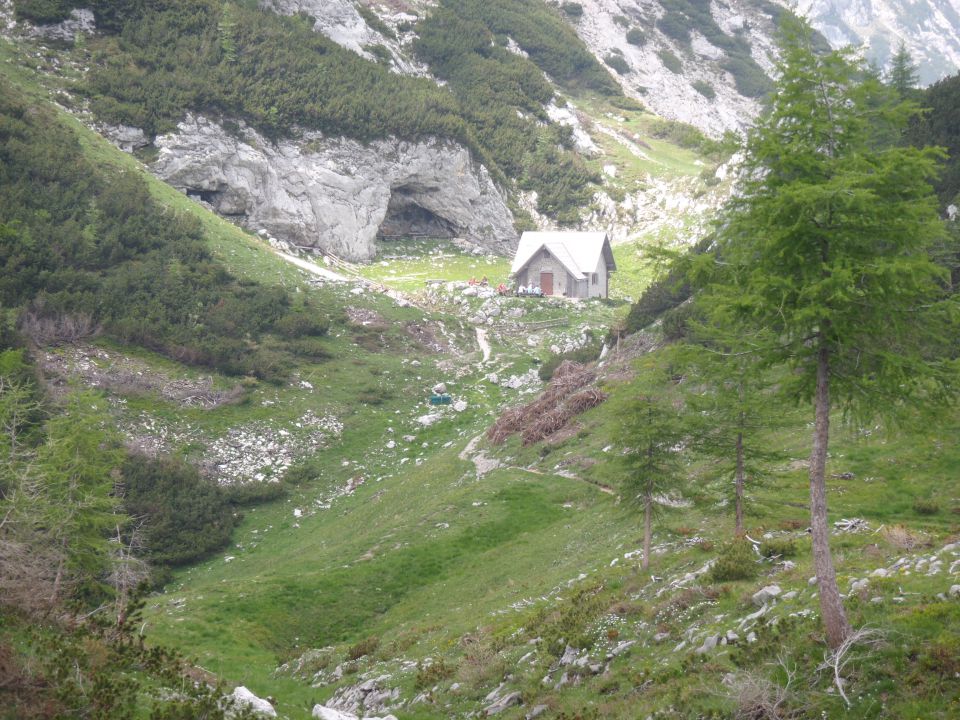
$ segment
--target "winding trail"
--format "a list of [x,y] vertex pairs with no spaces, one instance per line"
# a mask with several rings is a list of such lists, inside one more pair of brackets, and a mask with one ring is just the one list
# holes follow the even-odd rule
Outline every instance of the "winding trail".
[[348,282],[350,278],[334,272],[314,263],[281,251],[275,251],[278,256],[289,263],[319,277],[329,280],[339,282]]
[[484,364],[489,361],[491,354],[491,348],[487,339],[487,330],[482,328],[476,327],[476,334],[477,340],[482,352],[482,359],[480,364]]

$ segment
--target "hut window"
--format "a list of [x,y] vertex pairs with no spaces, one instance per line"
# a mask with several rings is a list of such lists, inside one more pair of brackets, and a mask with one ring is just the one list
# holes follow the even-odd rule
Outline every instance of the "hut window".
[[550,254],[548,250],[544,248],[542,256],[544,259],[548,259],[550,256]]
[[593,272],[592,277],[592,285],[598,285],[598,274]]

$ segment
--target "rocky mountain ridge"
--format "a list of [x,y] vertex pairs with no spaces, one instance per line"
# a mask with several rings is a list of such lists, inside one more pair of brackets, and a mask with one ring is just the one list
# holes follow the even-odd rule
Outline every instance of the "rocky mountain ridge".
[[808,18],[835,48],[851,45],[864,45],[865,57],[881,68],[886,68],[902,40],[916,63],[920,84],[928,85],[956,72],[960,66],[960,3],[955,0],[926,0],[920,3],[904,0],[794,0],[793,7],[797,13]]
[[[673,28],[665,20],[670,16],[665,6],[656,0],[583,0],[583,14],[575,22],[578,34],[597,57],[615,63],[614,56],[622,59],[626,66],[617,76],[624,91],[661,116],[693,125],[709,135],[718,137],[728,130],[738,131],[748,126],[760,109],[758,92],[744,93],[731,69],[729,53],[711,41],[704,33],[705,19],[681,15],[687,23],[668,34],[663,28]],[[749,56],[763,72],[768,74],[773,70],[776,6],[745,0],[710,3],[708,16],[718,30],[730,40],[738,39],[749,48]]]

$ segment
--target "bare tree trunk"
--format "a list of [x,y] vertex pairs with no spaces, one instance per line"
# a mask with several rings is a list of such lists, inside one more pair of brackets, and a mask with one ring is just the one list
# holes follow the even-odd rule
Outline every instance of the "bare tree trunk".
[[[743,506],[744,484],[744,457],[743,436],[743,432],[738,432],[736,442],[736,462],[735,485],[735,535],[738,537],[744,535],[744,511]],[[742,412],[741,414],[741,424],[742,422]]]
[[644,533],[643,550],[642,569],[645,571],[649,569],[649,563],[651,548],[652,526],[652,506],[653,500],[649,487],[644,500]]
[[654,447],[652,442],[648,445],[647,452],[648,465],[646,486],[644,494],[644,538],[642,568],[645,571],[649,569],[652,531],[652,515],[653,493],[654,488],[651,470],[654,451]]
[[52,606],[59,601],[60,588],[62,581],[64,569],[64,559],[61,557],[58,564],[58,568],[54,580],[52,592],[49,601]]
[[833,648],[840,646],[851,631],[840,596],[829,545],[829,534],[825,482],[825,467],[828,449],[830,404],[829,389],[829,350],[821,341],[817,361],[817,381],[815,401],[815,423],[809,472],[812,546],[815,570],[818,581],[821,613],[829,645]]

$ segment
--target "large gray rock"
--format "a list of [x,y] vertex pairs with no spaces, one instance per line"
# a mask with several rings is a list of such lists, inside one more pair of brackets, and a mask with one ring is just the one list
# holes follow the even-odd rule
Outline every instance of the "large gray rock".
[[270,702],[257,696],[244,686],[237,686],[232,693],[231,697],[236,705],[240,707],[246,708],[262,716],[271,717],[276,717],[277,713]]
[[79,34],[93,34],[96,29],[94,13],[89,9],[73,9],[68,18],[57,24],[31,26],[25,23],[26,34],[48,40],[55,40],[73,42]]
[[150,169],[165,181],[211,205],[219,214],[235,217],[254,230],[266,229],[271,235],[297,245],[315,247],[351,261],[370,261],[375,255],[375,237],[383,224],[385,234],[429,233],[435,235],[464,236],[494,252],[510,253],[518,239],[504,198],[484,167],[474,161],[466,148],[452,142],[437,139],[412,142],[391,138],[364,144],[351,139],[326,137],[319,133],[305,133],[297,140],[270,141],[249,128],[230,135],[217,123],[202,116],[188,115],[175,132],[156,138],[159,156]]
[[753,603],[758,606],[763,606],[770,602],[780,595],[782,591],[778,585],[773,584],[762,588],[752,596]]
[[484,714],[489,717],[498,714],[510,707],[522,704],[522,697],[520,692],[512,692],[495,702],[484,709]]
[[312,717],[321,720],[397,720],[397,718],[392,714],[381,717],[371,716],[360,717],[354,714],[340,711],[318,704],[312,708]]

